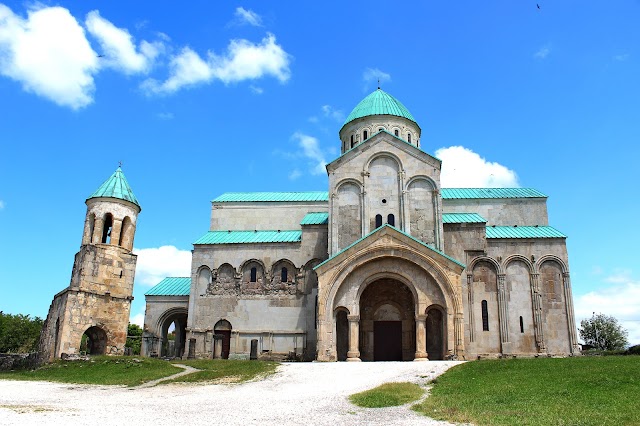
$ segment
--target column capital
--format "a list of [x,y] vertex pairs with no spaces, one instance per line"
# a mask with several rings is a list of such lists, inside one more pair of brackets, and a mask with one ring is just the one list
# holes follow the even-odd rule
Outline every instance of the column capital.
[[415,316],[416,321],[425,321],[427,317],[427,314],[419,314]]
[[347,318],[349,322],[355,322],[360,320],[360,316],[358,315],[347,315]]

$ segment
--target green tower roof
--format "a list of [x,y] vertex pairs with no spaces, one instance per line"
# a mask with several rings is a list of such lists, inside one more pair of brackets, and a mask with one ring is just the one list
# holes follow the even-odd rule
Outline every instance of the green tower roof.
[[140,207],[139,203],[127,181],[120,167],[118,167],[116,171],[92,194],[88,198],[88,199],[104,197],[107,198],[115,198],[128,201]]
[[366,97],[354,108],[345,121],[344,126],[352,121],[363,117],[375,115],[391,115],[405,118],[417,124],[416,120],[404,105],[399,101],[389,94],[379,88]]

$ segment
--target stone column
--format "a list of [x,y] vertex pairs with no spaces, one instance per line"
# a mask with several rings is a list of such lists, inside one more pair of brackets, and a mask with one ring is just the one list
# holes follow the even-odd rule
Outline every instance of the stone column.
[[533,273],[531,276],[531,289],[532,301],[534,316],[534,322],[535,338],[539,353],[543,353],[546,352],[546,346],[544,341],[544,337],[542,313],[542,305],[539,280],[539,273]]
[[505,282],[506,274],[498,274],[498,298],[499,314],[500,330],[501,342],[505,343],[509,342],[508,329],[508,312],[506,296]]
[[467,274],[467,279],[468,301],[469,326],[469,332],[470,342],[475,342],[475,330],[474,311],[475,305],[474,307],[474,302],[472,274]]
[[414,361],[428,361],[428,355],[426,351],[426,321],[427,315],[421,314],[416,315],[416,349]]
[[104,219],[102,218],[96,218],[94,224],[94,229],[92,238],[92,242],[95,243],[101,243],[102,241],[102,236],[104,225]]
[[563,272],[563,283],[564,291],[565,303],[567,314],[568,327],[571,349],[572,354],[578,353],[580,350],[577,340],[576,331],[572,293],[570,281],[570,276],[569,272]]
[[464,314],[460,312],[455,314],[454,321],[454,328],[455,350],[455,355],[460,359],[465,359],[464,342]]
[[110,241],[111,245],[119,245],[120,240],[120,236],[122,229],[122,221],[119,219],[115,219],[114,217],[113,222],[113,224],[111,232]]
[[348,315],[347,317],[349,324],[349,350],[347,353],[347,361],[355,362],[359,362],[362,360],[358,357],[360,356],[359,345],[359,315]]
[[394,226],[402,231],[407,232],[407,228],[405,222],[405,204],[406,198],[405,196],[406,192],[404,188],[404,183],[406,172],[403,170],[398,171],[399,193],[399,201],[398,222]]

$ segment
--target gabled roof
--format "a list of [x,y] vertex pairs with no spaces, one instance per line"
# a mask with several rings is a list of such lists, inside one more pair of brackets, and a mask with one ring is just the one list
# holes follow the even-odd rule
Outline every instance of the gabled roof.
[[443,199],[491,199],[514,198],[547,198],[547,196],[536,189],[530,188],[442,188],[441,193]]
[[189,296],[190,292],[191,278],[187,277],[167,277],[146,292],[144,296]]
[[486,239],[515,239],[538,238],[566,238],[566,235],[565,235],[556,229],[550,226],[519,226],[515,227],[505,226],[492,226],[486,228]]
[[213,203],[232,202],[304,202],[327,201],[329,197],[327,191],[308,191],[304,192],[229,192],[221,195],[212,200]]
[[328,212],[313,212],[305,215],[305,216],[300,223],[302,225],[319,225],[328,224]]
[[122,170],[119,166],[116,171],[92,194],[86,199],[99,198],[103,197],[108,198],[114,198],[128,201],[140,207],[139,203],[127,181]]
[[401,117],[409,120],[417,124],[416,120],[404,105],[391,95],[378,88],[362,100],[352,111],[346,119],[342,127],[350,122],[363,117],[377,115],[389,115]]
[[302,231],[298,230],[272,231],[263,231],[259,230],[253,231],[209,231],[192,244],[197,245],[234,244],[259,243],[293,243],[300,242],[302,238]]
[[442,213],[443,224],[466,223],[485,223],[488,221],[476,213]]
[[339,256],[343,253],[361,242],[365,240],[374,234],[380,232],[386,228],[389,228],[407,237],[423,246],[431,251],[440,255],[460,266],[463,268],[467,267],[457,260],[450,256],[421,241],[399,229],[392,226],[388,224],[384,224],[351,244],[324,261],[313,268],[315,270],[321,266],[327,263],[333,259]]

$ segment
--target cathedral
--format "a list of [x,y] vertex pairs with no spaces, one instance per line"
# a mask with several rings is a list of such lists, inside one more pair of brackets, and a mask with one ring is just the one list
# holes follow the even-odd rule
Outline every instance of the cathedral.
[[[421,149],[421,128],[406,106],[378,87],[354,108],[339,131],[341,155],[326,166],[329,191],[222,193],[212,200],[209,230],[194,241],[190,277],[167,277],[147,292],[142,354],[147,356],[213,358],[255,358],[336,361],[408,361],[502,357],[569,356],[578,353],[565,234],[548,225],[547,196],[533,188],[442,188],[440,180],[442,161]],[[82,334],[88,336],[88,353],[123,353],[132,293],[136,256],[132,252],[137,216],[141,209],[120,168],[89,199],[82,245],[75,262],[70,286],[55,296],[40,340],[46,360],[79,351]]]

